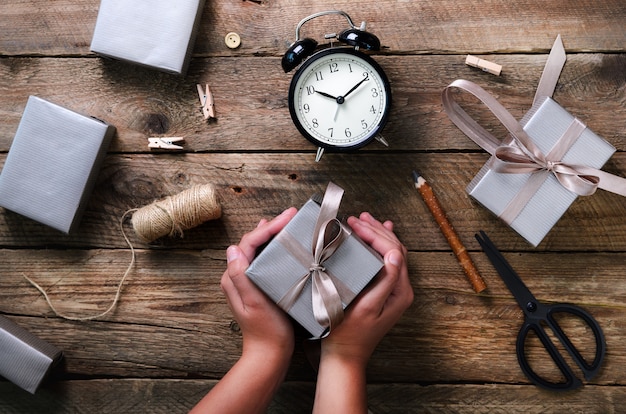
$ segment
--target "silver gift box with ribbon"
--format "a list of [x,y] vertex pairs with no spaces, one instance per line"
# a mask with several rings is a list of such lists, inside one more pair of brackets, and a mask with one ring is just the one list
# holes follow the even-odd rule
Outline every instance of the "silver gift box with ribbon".
[[[491,95],[475,83],[460,79],[453,82],[442,91],[442,101],[444,109],[455,125],[477,144],[492,156],[466,188],[468,193],[509,225],[534,246],[538,245],[578,196],[591,196],[598,188],[626,196],[626,179],[599,170],[616,150],[613,146],[587,128],[584,123],[570,114],[551,98],[562,68],[567,60],[561,37],[557,36],[547,61],[530,110],[519,122]],[[480,125],[456,102],[454,89],[459,89],[470,93],[480,100],[511,134],[501,141]]]
[[167,72],[182,75],[186,73],[205,1],[201,0],[176,0],[175,2],[167,0],[102,0],[100,6],[91,44],[91,50],[103,56],[118,59]]
[[[537,246],[576,199],[578,195],[561,184],[555,174],[549,173],[548,168],[542,171],[514,173],[497,172],[493,168],[493,161],[489,160],[467,186],[467,192],[483,205],[506,222],[532,245]],[[554,149],[564,154],[552,158],[565,165],[580,164],[600,169],[616,150],[612,145],[583,125],[579,125],[580,132],[575,134],[565,134],[577,120],[552,99],[546,97],[543,101],[536,104],[523,121],[525,131],[542,153],[549,154]]]
[[345,225],[336,219],[337,211],[344,190],[330,182],[321,205],[311,199],[304,204],[293,219],[286,226],[257,256],[246,271],[247,276],[274,301],[316,338],[326,335],[332,328],[340,323],[343,317],[343,310],[382,268],[383,262],[381,257],[361,240]]

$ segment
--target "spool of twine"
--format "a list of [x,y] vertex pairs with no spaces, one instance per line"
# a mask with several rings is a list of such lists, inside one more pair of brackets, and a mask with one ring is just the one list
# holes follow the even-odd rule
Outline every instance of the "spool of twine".
[[23,276],[36,288],[41,292],[53,312],[58,316],[67,320],[86,321],[97,319],[105,316],[114,310],[120,298],[123,285],[135,263],[135,249],[125,233],[123,223],[128,214],[133,213],[132,218],[133,227],[137,235],[148,243],[166,235],[182,235],[183,231],[194,227],[206,221],[221,217],[221,208],[213,186],[208,184],[195,186],[178,194],[153,203],[139,209],[132,209],[123,214],[119,223],[121,232],[131,251],[131,261],[117,287],[115,296],[110,306],[104,311],[95,315],[79,317],[65,314],[57,310],[53,304],[45,289],[24,273]]
[[210,184],[205,184],[192,187],[177,194],[154,202],[135,211],[132,216],[133,229],[139,238],[148,243],[152,242],[163,236],[183,236],[183,232],[207,221],[219,218],[222,212],[214,187]]

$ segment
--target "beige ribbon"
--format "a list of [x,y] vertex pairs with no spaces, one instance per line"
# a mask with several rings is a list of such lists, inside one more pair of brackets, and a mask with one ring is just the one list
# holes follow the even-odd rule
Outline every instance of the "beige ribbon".
[[297,279],[278,302],[278,306],[286,311],[290,310],[300,296],[309,279],[312,283],[312,301],[313,313],[316,321],[329,332],[343,320],[343,313],[342,297],[349,303],[356,295],[337,278],[324,267],[324,263],[333,255],[345,240],[349,237],[350,233],[336,218],[340,202],[343,195],[343,189],[331,182],[328,186],[322,202],[314,230],[311,250],[307,251],[290,235],[286,232],[281,232],[277,237],[283,246],[298,260],[305,266],[309,268],[308,272]]
[[[548,154],[543,154],[526,133],[520,123],[491,95],[479,86],[466,80],[456,80],[442,91],[442,100],[444,109],[452,121],[472,140],[492,155],[488,165],[493,171],[501,173],[531,173],[529,180],[503,210],[499,216],[507,223],[511,224],[549,175],[553,174],[562,186],[575,194],[584,196],[593,194],[598,187],[626,197],[626,180],[616,176],[588,166],[564,163],[561,159],[586,128],[582,122],[575,118]],[[489,109],[511,134],[509,139],[500,141],[471,118],[454,99],[453,88],[457,88],[470,93],[480,100]],[[564,62],[564,52],[560,37],[558,37],[551,52],[541,80],[541,86],[535,97],[536,104],[543,97],[551,95]]]
[[[476,143],[493,156],[490,162],[490,168],[499,173],[533,173],[522,189],[506,207],[499,216],[506,222],[510,224],[549,175],[553,174],[561,185],[573,193],[583,196],[593,194],[598,187],[626,197],[626,180],[622,178],[589,166],[566,163],[560,160],[586,127],[581,121],[575,119],[548,154],[543,154],[526,133],[519,122],[493,97],[476,84],[463,80],[456,80],[444,89],[442,96],[444,108],[452,121]],[[500,141],[474,121],[454,100],[451,88],[457,88],[467,91],[482,101],[511,134],[512,140],[505,143]]]

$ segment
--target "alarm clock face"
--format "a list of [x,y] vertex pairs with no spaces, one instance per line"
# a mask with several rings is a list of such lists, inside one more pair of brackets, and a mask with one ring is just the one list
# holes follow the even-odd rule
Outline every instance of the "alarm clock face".
[[291,116],[299,131],[308,139],[319,147],[342,150],[355,149],[363,146],[372,140],[380,131],[386,122],[391,104],[391,94],[389,82],[384,72],[372,58],[351,48],[330,48],[314,54],[298,69],[291,83],[289,94],[289,107]]

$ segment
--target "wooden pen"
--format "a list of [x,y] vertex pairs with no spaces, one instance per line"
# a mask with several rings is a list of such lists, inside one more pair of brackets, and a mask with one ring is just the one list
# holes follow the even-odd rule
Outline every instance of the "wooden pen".
[[486,289],[486,285],[475,266],[468,253],[446,216],[442,208],[431,187],[423,177],[415,171],[413,171],[413,176],[416,188],[421,195],[425,203],[438,225],[457,258],[462,268],[470,282],[475,292],[479,293]]

